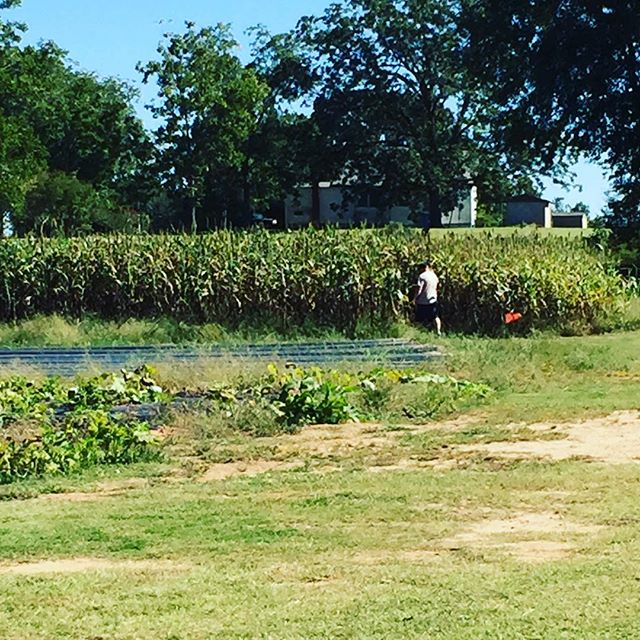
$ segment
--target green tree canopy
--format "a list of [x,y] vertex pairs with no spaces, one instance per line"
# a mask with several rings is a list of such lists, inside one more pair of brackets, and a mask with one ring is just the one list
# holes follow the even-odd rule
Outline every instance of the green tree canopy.
[[[46,153],[30,125],[23,114],[11,114],[7,109],[4,101],[0,99],[0,216],[22,205],[26,193],[39,172],[43,169]],[[24,26],[0,19],[0,88],[10,86],[12,75],[11,64],[18,53],[17,48]],[[19,4],[18,0],[0,0],[0,10],[10,8]]]
[[237,43],[232,37],[228,26],[222,25],[196,30],[192,23],[188,23],[184,34],[168,34],[158,50],[161,59],[139,66],[147,83],[154,76],[158,85],[158,100],[151,105],[151,111],[160,123],[155,134],[159,167],[165,186],[185,204],[194,229],[210,215],[218,220],[226,213],[232,216],[247,216],[251,206],[251,159],[248,142],[259,129],[265,100],[269,93],[269,88],[254,70],[243,65],[236,55]]
[[139,231],[147,226],[147,219],[142,213],[129,211],[116,200],[110,198],[108,192],[96,190],[91,184],[81,181],[74,175],[61,172],[50,173],[46,172],[38,177],[26,195],[23,207],[14,213],[13,220],[14,230],[19,236],[31,232],[46,236],[71,236],[112,231]]
[[16,45],[6,49],[2,55],[3,76],[0,85],[0,103],[5,116],[21,118],[30,128],[46,151],[48,164],[51,170],[76,174],[80,179],[98,186],[110,185],[120,177],[134,169],[139,161],[146,135],[142,124],[135,114],[132,104],[134,93],[125,83],[112,79],[101,80],[92,74],[77,71],[68,64],[65,52],[52,43],[46,42],[36,46],[20,47]]
[[[14,213],[16,230],[29,231],[27,221],[33,219],[23,208],[31,190],[43,191],[43,181],[63,173],[67,175],[70,182],[78,180],[98,195],[103,194],[111,202],[125,208],[134,203],[139,206],[141,198],[135,193],[140,187],[149,152],[148,137],[132,106],[133,90],[122,82],[112,79],[103,80],[92,74],[78,71],[69,63],[65,52],[50,41],[33,46],[22,46],[21,37],[27,26],[0,20],[0,209]],[[13,0],[1,0],[0,10],[20,4]]]
[[616,198],[612,204],[612,220],[618,224],[640,224],[640,15],[637,2],[630,0],[603,1],[596,0],[483,0],[471,5],[466,20],[472,40],[477,74],[493,84],[493,96],[505,135],[526,144],[543,159],[547,168],[578,152],[603,163],[611,170]]
[[343,180],[351,184],[380,185],[388,203],[408,202],[431,213],[431,226],[441,226],[441,211],[456,205],[470,178],[479,183],[490,182],[497,169],[519,175],[529,168],[527,162],[517,163],[497,144],[489,126],[493,105],[484,87],[471,72],[469,35],[461,20],[466,0],[346,0],[330,7],[323,16],[302,19],[294,34],[311,50],[306,58],[311,67],[309,74],[313,82],[308,94],[313,104],[314,120],[325,143],[342,162],[341,171]]

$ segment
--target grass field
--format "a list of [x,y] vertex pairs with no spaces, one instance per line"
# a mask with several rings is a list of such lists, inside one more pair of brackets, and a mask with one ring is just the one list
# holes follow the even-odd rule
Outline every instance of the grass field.
[[[495,394],[465,411],[424,425],[389,422],[310,427],[294,434],[257,438],[244,431],[226,430],[207,413],[177,413],[166,433],[167,458],[163,463],[105,468],[70,477],[25,481],[0,488],[0,637],[9,640],[62,638],[77,639],[341,638],[552,639],[640,638],[637,626],[639,564],[640,406],[640,333],[624,333],[582,338],[539,337],[504,340],[445,337],[439,344],[450,354],[440,371],[491,385]],[[174,369],[160,372],[166,381],[183,384],[225,373]]]
[[[88,317],[79,321],[54,314],[10,323],[0,323],[0,346],[79,346],[185,344],[234,344],[250,342],[278,342],[284,340],[313,340],[344,339],[344,335],[335,330],[312,327],[296,327],[288,331],[277,330],[264,323],[261,327],[247,326],[230,330],[217,323],[201,324],[181,322],[171,318],[150,319],[146,320],[133,319],[111,321]],[[360,334],[369,337],[391,337],[406,333],[406,327],[399,324],[385,329],[364,328]]]
[[[27,346],[86,346],[186,344],[208,344],[229,345],[251,343],[272,343],[284,341],[305,341],[342,340],[346,338],[345,334],[334,329],[311,326],[292,327],[285,331],[271,326],[266,322],[259,326],[248,325],[231,329],[216,323],[197,324],[178,321],[169,317],[155,319],[111,321],[90,317],[80,320],[63,317],[59,315],[49,315],[8,323],[0,323],[0,347]],[[431,336],[407,323],[399,322],[379,327],[364,324],[357,328],[355,338],[407,338],[421,341],[430,340]],[[613,329],[634,329],[640,327],[640,298],[635,296],[630,298],[623,315],[608,321]],[[445,317],[445,332],[448,329]]]

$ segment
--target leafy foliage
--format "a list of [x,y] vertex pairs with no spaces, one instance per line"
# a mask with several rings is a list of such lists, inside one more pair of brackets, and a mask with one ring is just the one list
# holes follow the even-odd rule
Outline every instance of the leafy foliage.
[[166,188],[181,200],[189,216],[192,229],[198,229],[198,217],[206,198],[213,199],[215,212],[221,223],[225,209],[232,213],[237,209],[237,192],[244,190],[245,218],[250,208],[248,186],[251,161],[247,154],[247,144],[259,126],[268,87],[251,68],[244,67],[234,52],[238,45],[231,35],[229,28],[223,25],[197,31],[190,22],[185,33],[167,35],[166,42],[157,49],[161,59],[140,66],[145,82],[156,76],[159,90],[158,99],[151,107],[151,112],[163,122],[156,132],[157,160]]
[[65,236],[82,235],[109,230],[136,231],[141,217],[128,214],[103,191],[96,190],[93,186],[68,173],[42,173],[26,195],[23,207],[14,213],[12,221],[15,233],[21,236],[33,230],[43,236]]
[[[302,18],[295,32],[295,37],[307,47],[305,60],[315,81],[304,92],[313,107],[313,118],[324,141],[322,158],[341,157],[340,174],[344,185],[379,185],[387,204],[409,202],[416,211],[429,211],[432,227],[442,226],[441,214],[457,205],[470,177],[488,191],[504,180],[499,174],[513,173],[512,180],[528,173],[531,164],[523,156],[511,157],[508,149],[498,143],[487,125],[494,106],[483,84],[472,70],[469,32],[461,18],[466,2],[458,0],[349,0],[329,6],[323,16]],[[331,162],[325,162],[330,175],[335,172]]]
[[148,459],[158,454],[153,447],[148,424],[115,417],[110,411],[114,406],[127,403],[153,402],[163,397],[162,389],[149,377],[150,370],[144,368],[133,372],[123,372],[119,375],[109,374],[82,381],[75,387],[64,386],[58,379],[50,378],[38,383],[17,377],[0,382],[0,483],[6,483],[26,476],[71,472],[91,465],[125,463]]
[[416,421],[431,419],[446,412],[454,411],[465,403],[485,399],[491,392],[490,388],[482,384],[463,381],[450,377],[421,372],[380,369],[358,374],[313,368],[288,367],[282,371],[271,365],[267,375],[259,379],[239,379],[234,385],[222,385],[206,391],[207,395],[217,403],[218,411],[229,425],[262,436],[311,424],[336,424],[363,419],[394,419]]
[[[64,51],[52,42],[43,42],[37,45],[23,45],[21,39],[25,26],[0,21],[0,213],[10,212],[16,232],[43,231],[41,205],[34,204],[43,194],[56,193],[55,216],[48,210],[47,219],[57,221],[56,232],[68,234],[85,231],[86,219],[102,208],[100,223],[90,225],[90,230],[98,231],[121,228],[122,208],[142,205],[133,192],[133,184],[140,195],[147,180],[142,177],[149,150],[148,137],[141,122],[135,114],[132,103],[135,92],[126,84],[116,79],[101,79],[94,75],[75,69]],[[74,198],[59,198],[62,185],[74,191]],[[78,201],[81,195],[87,211],[78,212]],[[25,211],[25,201],[31,199]]]
[[190,396],[199,401],[209,414],[229,426],[261,437],[291,431],[308,424],[339,424],[364,418],[377,419],[426,420],[484,398],[491,392],[488,387],[447,377],[417,372],[379,369],[360,374],[292,367],[281,370],[271,365],[267,374],[257,378],[240,378],[233,382],[172,395],[165,392],[151,377],[152,371],[145,367],[135,371],[104,375],[79,381],[75,386],[64,385],[54,377],[37,383],[18,376],[0,382],[0,484],[29,476],[72,472],[92,465],[107,464],[125,464],[158,456],[148,422],[132,419],[132,414],[122,411],[123,405],[183,402]]
[[640,225],[640,182],[638,178],[640,139],[640,18],[635,0],[625,0],[606,3],[589,0],[539,0],[528,2],[517,0],[484,0],[470,4],[464,20],[471,35],[477,74],[483,84],[491,86],[496,108],[495,132],[500,133],[507,143],[518,146],[541,159],[541,168],[556,166],[568,155],[570,160],[579,152],[611,169],[614,189],[617,196],[612,202],[609,223],[619,226]]
[[464,408],[468,404],[487,398],[493,392],[487,385],[464,380],[459,380],[450,376],[432,374],[422,375],[418,374],[404,379],[404,382],[409,382],[413,388],[417,385],[420,389],[419,393],[405,387],[398,388],[389,403],[394,409],[392,416],[398,418],[402,416],[411,421],[420,421],[431,420],[439,416]]
[[348,395],[355,388],[345,386],[334,380],[324,378],[321,371],[317,369],[307,371],[297,368],[279,377],[275,369],[272,375],[275,388],[279,388],[275,402],[280,417],[286,424],[293,425],[316,423],[338,424],[345,421],[357,419],[357,414],[354,408],[349,404]]

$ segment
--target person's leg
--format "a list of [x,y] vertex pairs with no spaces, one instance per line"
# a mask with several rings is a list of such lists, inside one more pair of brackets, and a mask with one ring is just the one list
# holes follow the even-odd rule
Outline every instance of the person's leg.
[[440,312],[439,303],[435,302],[434,304],[429,305],[429,309],[428,318],[430,323],[435,323],[436,330],[438,335],[441,336],[442,325],[440,317]]

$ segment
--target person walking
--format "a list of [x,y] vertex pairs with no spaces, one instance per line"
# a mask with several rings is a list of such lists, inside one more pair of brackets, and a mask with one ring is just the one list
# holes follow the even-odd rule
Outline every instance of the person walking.
[[439,278],[433,270],[429,262],[425,262],[423,266],[423,270],[418,279],[418,289],[413,301],[415,305],[416,311],[415,315],[416,321],[426,326],[434,322],[439,337],[442,333],[442,323],[440,317],[440,313],[438,299],[438,292]]

